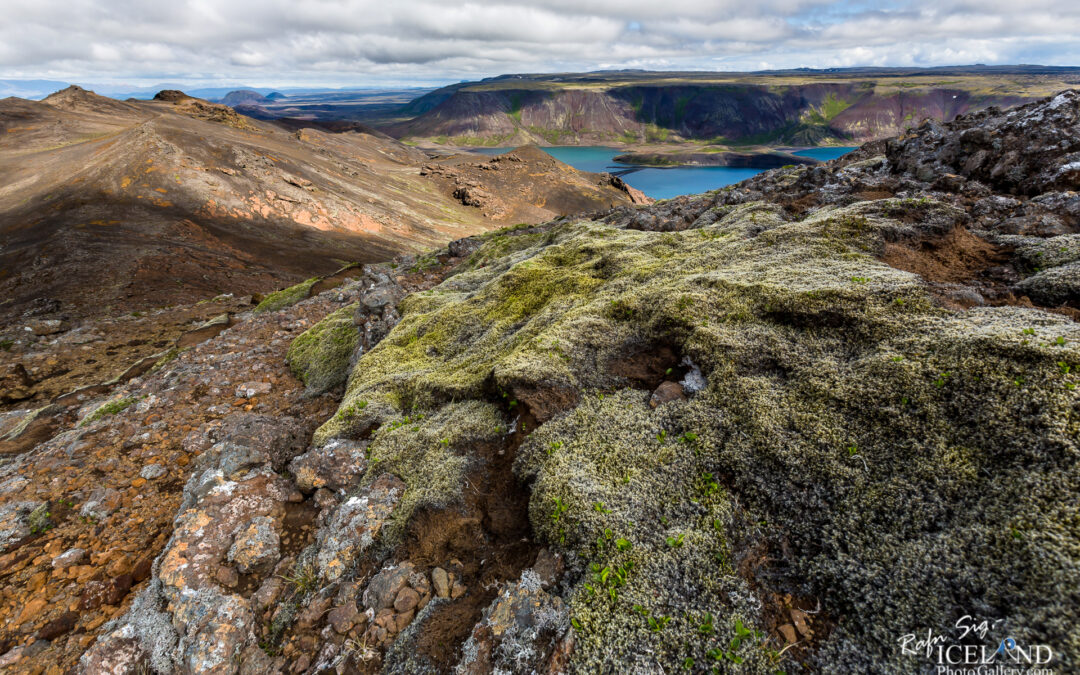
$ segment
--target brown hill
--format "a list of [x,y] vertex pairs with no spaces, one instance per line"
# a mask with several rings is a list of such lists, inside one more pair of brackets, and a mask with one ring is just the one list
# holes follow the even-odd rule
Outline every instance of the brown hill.
[[554,158],[534,145],[521,147],[483,162],[470,161],[471,156],[459,155],[424,165],[423,173],[430,176],[462,203],[479,209],[485,217],[502,222],[541,222],[555,217],[610,208],[623,203],[645,204],[653,201],[614,176],[580,171]]
[[[0,314],[15,316],[42,299],[59,300],[65,311],[91,315],[105,305],[133,309],[177,303],[225,292],[253,293],[335,269],[344,261],[372,261],[484,230],[503,222],[463,203],[419,171],[428,156],[379,133],[355,129],[301,128],[251,120],[224,106],[170,91],[149,102],[120,102],[72,87],[39,103],[14,99],[0,100],[0,296]],[[604,203],[630,203],[625,192],[605,195]],[[557,176],[548,178],[540,192],[560,189]],[[576,186],[581,177],[568,174],[566,179]]]

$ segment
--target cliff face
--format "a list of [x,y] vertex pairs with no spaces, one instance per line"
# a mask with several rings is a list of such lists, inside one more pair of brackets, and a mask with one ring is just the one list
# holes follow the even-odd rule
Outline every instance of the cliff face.
[[947,121],[961,114],[991,106],[1011,106],[1026,100],[1020,96],[977,94],[961,88],[921,87],[908,91],[879,90],[871,80],[782,86],[761,84],[687,85],[635,85],[606,88],[458,88],[436,92],[415,102],[416,119],[390,127],[394,135],[406,137],[446,137],[460,143],[495,144],[528,140],[555,145],[618,142],[628,143],[689,140],[705,140],[730,144],[788,144],[811,145],[823,142],[862,142],[895,135],[928,119]]

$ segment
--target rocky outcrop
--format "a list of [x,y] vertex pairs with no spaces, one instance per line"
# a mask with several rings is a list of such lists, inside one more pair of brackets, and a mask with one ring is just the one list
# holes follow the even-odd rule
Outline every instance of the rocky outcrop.
[[285,503],[302,499],[293,486],[274,473],[272,466],[296,453],[295,421],[242,415],[226,420],[218,433],[222,439],[199,455],[197,466],[186,486],[173,534],[155,565],[154,583],[142,593],[130,615],[118,621],[83,659],[83,673],[137,672],[138,664],[148,662],[159,672],[234,672],[237,659],[251,639],[255,615],[249,600],[229,591],[237,574],[268,573],[280,558],[280,533]]

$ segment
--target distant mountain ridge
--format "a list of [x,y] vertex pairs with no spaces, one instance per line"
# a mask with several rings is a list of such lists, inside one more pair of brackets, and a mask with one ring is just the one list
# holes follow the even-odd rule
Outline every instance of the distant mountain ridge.
[[453,84],[416,99],[400,111],[411,119],[388,126],[387,131],[398,138],[428,139],[456,145],[517,145],[533,141],[549,145],[628,144],[678,142],[704,142],[727,145],[811,145],[868,141],[896,135],[929,119],[947,121],[965,113],[993,106],[1010,107],[1080,84],[1080,68],[1028,66],[971,66],[935,69],[857,69],[780,71],[753,73],[703,73],[619,72],[537,75],[506,75],[477,82]]

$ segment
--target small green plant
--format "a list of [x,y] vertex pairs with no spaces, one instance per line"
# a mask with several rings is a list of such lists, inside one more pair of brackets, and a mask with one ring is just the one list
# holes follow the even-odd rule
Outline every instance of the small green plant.
[[557,523],[561,517],[570,507],[557,497],[553,499],[554,508],[551,517],[553,523]]
[[549,456],[553,454],[562,447],[563,443],[560,441],[554,441],[549,444],[547,451],[547,453]]
[[5,351],[10,351],[14,344],[14,340],[5,338],[6,339],[0,339],[0,350]]
[[658,633],[662,631],[671,620],[671,617],[667,616],[648,616],[646,618],[648,627],[651,632]]
[[618,594],[617,589],[625,585],[629,574],[633,566],[633,562],[629,561],[617,567],[607,566],[601,567],[599,563],[592,563],[591,567],[592,575],[592,580],[596,588],[591,584],[585,584],[586,589],[593,595],[597,593],[596,587],[607,590],[607,594],[612,601],[617,600]]
[[950,376],[950,371],[942,372],[934,382],[935,386],[939,388],[943,388],[947,380]]
[[1066,343],[1066,339],[1062,336],[1060,336],[1056,338],[1055,343],[1057,346],[1064,346]]
[[853,443],[847,447],[847,451],[849,456],[854,456],[858,453],[858,449],[857,444]]
[[864,284],[868,282],[870,278],[866,277],[856,276],[851,276],[851,282],[859,284]]
[[667,434],[667,430],[661,430],[657,435],[657,440],[662,444],[666,442]]
[[611,513],[611,510],[606,508],[602,502],[594,502],[593,506],[593,510],[597,512],[606,514]]
[[692,671],[695,663],[694,659],[691,657],[686,657],[682,663],[682,668],[688,671]]
[[699,634],[704,635],[711,635],[714,631],[713,618],[711,613],[706,613],[698,627]]
[[1035,330],[1033,327],[1023,328],[1022,333],[1026,335],[1035,335]]
[[571,618],[571,624],[573,628],[579,631],[583,630],[582,622],[576,617]]
[[618,550],[624,552],[630,550],[632,546],[631,542],[627,539],[623,538],[618,538],[615,543]]
[[276,658],[280,651],[279,647],[268,641],[260,640],[258,643],[259,648],[270,658]]
[[726,650],[719,648],[714,648],[707,653],[713,660],[717,661],[728,660],[735,664],[741,664],[744,659],[736,654],[744,641],[749,639],[762,640],[763,634],[758,631],[753,631],[745,627],[740,619],[736,619],[735,624],[735,635],[731,640]]
[[292,576],[286,576],[282,575],[281,578],[288,582],[293,586],[295,591],[301,594],[307,594],[315,591],[318,587],[319,576],[315,566],[310,564],[306,564],[293,567]]
[[684,542],[685,533],[681,533],[675,537],[666,537],[665,540],[669,548],[673,549],[682,547]]

